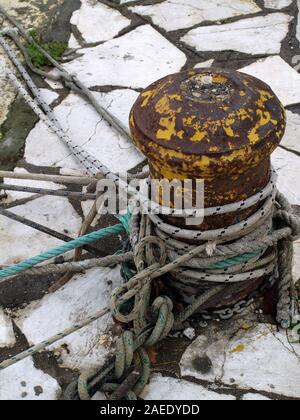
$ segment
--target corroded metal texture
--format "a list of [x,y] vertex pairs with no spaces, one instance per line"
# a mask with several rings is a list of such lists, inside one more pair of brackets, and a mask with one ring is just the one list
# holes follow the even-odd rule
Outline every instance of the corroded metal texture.
[[[271,89],[263,82],[251,76],[234,71],[203,69],[187,71],[168,76],[156,82],[142,92],[135,104],[130,115],[130,124],[134,142],[149,160],[151,176],[156,179],[205,179],[205,206],[223,205],[249,197],[265,186],[268,181],[270,172],[270,154],[278,145],[285,131],[285,110]],[[255,210],[253,208],[248,211],[217,218],[207,218],[201,228],[208,229],[232,224]],[[168,218],[170,222],[182,225],[183,221]]]
[[[286,124],[285,109],[268,85],[253,77],[239,72],[214,69],[200,69],[187,71],[168,76],[154,83],[142,92],[133,107],[130,117],[130,127],[135,144],[149,160],[150,174],[153,179],[181,180],[190,179],[204,179],[204,201],[205,207],[224,205],[245,199],[255,194],[265,187],[270,177],[270,155],[279,144],[284,134]],[[226,287],[221,300],[208,302],[208,307],[220,308],[245,298],[264,281],[266,277],[253,281]],[[225,215],[206,217],[198,229],[204,230],[215,229],[235,224],[257,211],[257,205],[248,209]],[[187,229],[184,219],[162,216],[167,222]],[[177,288],[175,279],[169,278],[168,284],[180,293],[180,284]],[[174,203],[164,203],[158,190],[154,198],[161,204],[169,205]],[[199,283],[198,295],[208,285]],[[195,190],[188,191],[184,190],[195,198]],[[197,228],[193,225],[191,229]]]

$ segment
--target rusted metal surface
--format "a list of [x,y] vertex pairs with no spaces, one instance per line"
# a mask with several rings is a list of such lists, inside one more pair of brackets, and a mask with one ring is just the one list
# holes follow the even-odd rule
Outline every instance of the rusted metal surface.
[[[250,76],[234,71],[199,69],[171,75],[154,83],[140,95],[131,112],[130,121],[134,142],[149,160],[151,177],[157,179],[205,179],[205,207],[226,204],[244,199],[254,194],[267,184],[270,172],[270,154],[278,145],[285,131],[285,110],[271,89],[263,82]],[[201,228],[206,229],[216,228],[232,224],[252,213],[255,209],[226,216],[206,219]],[[168,218],[171,223],[183,225],[183,221]]]
[[[153,179],[183,180],[188,179],[204,179],[204,201],[205,207],[224,205],[245,199],[253,195],[266,186],[270,177],[270,155],[279,144],[285,132],[286,118],[283,106],[268,85],[253,77],[239,72],[214,69],[197,69],[183,72],[168,76],[154,83],[140,94],[131,112],[130,119],[130,127],[135,144],[149,160],[150,174]],[[253,282],[228,286],[221,301],[211,301],[208,306],[216,308],[232,304],[246,297],[264,281],[265,277]],[[245,210],[229,214],[206,218],[198,228],[203,230],[216,229],[234,224],[253,214],[257,210],[257,206]],[[188,229],[183,219],[164,216],[166,222]],[[156,200],[164,205],[171,205],[162,201],[161,195],[157,192]],[[201,294],[201,288],[208,286],[204,284],[198,286]],[[194,190],[189,192],[195,198]],[[167,284],[172,285],[172,278]]]

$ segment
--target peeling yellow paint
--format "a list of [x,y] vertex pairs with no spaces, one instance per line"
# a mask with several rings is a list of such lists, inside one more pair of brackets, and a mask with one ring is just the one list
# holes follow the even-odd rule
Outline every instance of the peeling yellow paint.
[[224,76],[220,74],[214,74],[213,77],[213,83],[219,84],[223,84],[227,82],[228,81],[227,77]]
[[176,126],[176,116],[168,118],[161,118],[160,121],[160,126],[164,127],[165,129],[166,130],[159,129],[157,132],[157,137],[158,139],[167,140],[171,140],[171,137],[177,135]]
[[245,350],[245,346],[243,345],[239,345],[234,349],[229,352],[232,353],[240,353],[244,351]]
[[155,96],[155,94],[159,91],[156,89],[152,90],[151,90],[143,92],[141,95],[144,99],[141,105],[141,107],[146,107],[148,104],[151,98]]
[[247,331],[255,327],[254,326],[254,325],[249,323],[245,323],[241,325],[240,328],[241,329]]
[[204,139],[207,134],[207,132],[201,132],[197,131],[191,138],[191,141],[200,141]]

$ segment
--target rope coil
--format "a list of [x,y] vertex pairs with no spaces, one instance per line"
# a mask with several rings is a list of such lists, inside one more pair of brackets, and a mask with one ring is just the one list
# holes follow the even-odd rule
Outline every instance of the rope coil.
[[[213,298],[218,297],[230,287],[258,279],[266,274],[270,275],[270,284],[278,283],[279,295],[277,319],[283,328],[290,327],[292,277],[291,273],[292,255],[292,242],[300,237],[300,223],[286,199],[276,189],[276,176],[273,170],[270,181],[263,190],[246,200],[220,207],[205,209],[204,216],[231,213],[260,203],[260,208],[248,219],[227,228],[209,231],[195,231],[176,228],[166,223],[156,214],[133,214],[129,224],[128,217],[120,221],[124,224],[105,229],[105,233],[115,234],[125,230],[130,231],[130,238],[137,273],[126,284],[112,292],[111,311],[117,320],[126,324],[133,322],[133,331],[126,331],[117,340],[115,358],[106,368],[94,373],[83,373],[77,381],[71,384],[67,391],[68,398],[88,400],[97,389],[110,393],[112,399],[122,396],[128,399],[137,399],[148,380],[150,373],[150,362],[146,349],[166,337],[172,329],[179,328],[188,317],[198,310],[206,316],[205,305]],[[27,72],[3,37],[8,35],[24,53],[17,34],[27,35],[0,7],[0,12],[18,27],[18,31],[7,31],[0,33],[0,44],[25,81],[34,98],[30,96],[11,70],[7,69],[8,77],[31,108],[73,153],[90,174],[96,175],[99,171],[116,182],[129,193],[134,194],[127,184],[72,141],[63,130],[50,107],[46,104]],[[158,296],[151,303],[151,287],[154,279],[169,273],[172,277],[172,286],[185,295],[188,304],[185,310],[175,316],[171,299],[167,296]],[[60,253],[83,245],[104,236],[102,232],[95,232],[66,245],[13,267],[0,271],[0,277],[16,274]],[[86,95],[100,114],[105,116],[121,134],[128,137],[127,131],[100,106],[90,91],[74,75],[70,75],[51,57],[47,57],[60,70],[59,76],[67,86]],[[254,301],[252,296],[249,301],[238,302],[233,310],[238,313]],[[52,340],[48,340],[27,351],[27,355],[46,347]],[[198,216],[198,209],[186,209],[181,217]],[[170,210],[157,205],[158,215]],[[225,320],[232,314],[216,310]],[[11,364],[27,356],[23,355],[12,358]],[[5,369],[10,362],[4,362],[0,367]],[[65,334],[59,333],[55,339],[62,338]],[[98,316],[108,312],[106,307]],[[171,210],[171,214],[176,217],[176,210]],[[188,243],[192,238],[196,245]],[[142,209],[146,201],[139,204]],[[36,73],[41,74],[37,69],[33,69]],[[97,318],[93,316],[88,322]]]

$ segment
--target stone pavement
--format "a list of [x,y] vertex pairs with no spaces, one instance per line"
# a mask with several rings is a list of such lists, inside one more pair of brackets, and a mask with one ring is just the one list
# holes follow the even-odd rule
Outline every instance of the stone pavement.
[[[272,156],[273,163],[279,174],[279,189],[284,192],[296,209],[300,209],[300,74],[300,19],[298,15],[299,0],[148,0],[144,1],[116,0],[75,0],[46,1],[43,7],[36,0],[1,0],[1,5],[8,6],[27,28],[49,26],[55,36],[67,37],[70,49],[76,51],[76,58],[65,64],[67,70],[74,73],[94,91],[100,103],[127,125],[129,111],[142,88],[165,75],[188,68],[216,66],[241,70],[260,78],[271,86],[287,109],[288,128],[281,146]],[[260,302],[244,314],[228,321],[200,324],[192,321],[186,334],[170,337],[158,346],[151,381],[142,395],[143,399],[251,400],[300,399],[300,345],[290,332],[278,331],[274,323],[273,304]],[[0,360],[38,343],[105,306],[114,287],[122,282],[118,267],[111,269],[92,269],[85,274],[75,275],[65,287],[50,295],[47,291],[56,278],[28,278],[21,276],[0,289]],[[66,384],[82,370],[101,366],[112,350],[114,328],[111,318],[107,316],[40,353],[0,373],[0,399],[59,399]],[[19,102],[14,91],[5,81],[3,60],[0,70],[1,99],[0,104],[0,156],[9,149],[8,157],[20,152],[22,157],[15,166],[15,171],[41,171],[45,173],[78,174],[82,169],[59,140]],[[128,141],[112,130],[85,100],[53,82],[39,81],[42,94],[55,111],[57,117],[72,139],[114,171],[134,169],[144,158]],[[12,192],[3,203],[16,213],[75,237],[91,203],[52,197],[35,198],[31,194]],[[57,245],[61,241],[0,217],[0,266],[15,263]],[[296,282],[300,277],[300,241],[295,246],[294,276]],[[117,249],[119,241],[101,241],[103,252]],[[45,182],[45,187],[61,189],[65,187]],[[22,185],[37,185],[33,182],[20,181]],[[106,398],[99,393],[94,399]],[[115,223],[112,218],[103,222]],[[17,180],[5,180],[14,184]]]

